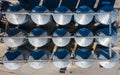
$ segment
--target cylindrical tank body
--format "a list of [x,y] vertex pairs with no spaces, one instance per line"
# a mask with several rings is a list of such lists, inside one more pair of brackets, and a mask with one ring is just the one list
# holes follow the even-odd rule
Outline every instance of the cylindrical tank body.
[[3,64],[7,69],[11,70],[15,70],[21,67],[23,64],[22,62],[9,62],[10,61],[15,61],[19,60],[19,61],[24,59],[22,52],[19,50],[8,50],[5,54],[3,58],[3,60],[8,61],[8,62],[4,62]]
[[46,33],[48,32],[43,29],[39,28],[35,28],[30,32],[29,36],[34,36],[33,38],[29,38],[28,39],[31,45],[37,47],[41,47],[48,43],[48,38],[35,38],[34,37],[38,36],[43,36],[41,37],[49,35]]
[[75,40],[76,43],[80,46],[85,47],[91,45],[89,44],[93,44],[92,43],[94,39],[95,38],[84,38],[84,37],[93,36],[93,35],[92,31],[86,28],[81,28],[80,30],[79,28],[75,34],[75,36],[81,36],[82,37],[83,36],[83,38],[76,37]]
[[53,43],[58,46],[61,47],[68,45],[70,41],[70,38],[60,38],[66,36],[68,36],[66,37],[70,36],[70,34],[66,29],[62,28],[60,28],[56,29],[53,33],[53,36],[56,37],[54,36],[59,36],[59,38],[53,38],[52,39]]
[[[5,36],[9,36],[9,38],[3,38],[4,43],[8,46],[11,47],[17,47],[25,43],[26,42],[25,38],[19,38],[20,37],[24,37],[25,36],[25,32],[20,29],[11,28],[7,30],[5,34]],[[12,38],[12,36],[14,36],[19,37],[17,38]]]
[[[99,13],[100,12],[103,14],[99,14],[95,16],[96,20],[101,23],[107,25],[111,23],[115,22],[115,21],[117,18],[117,13],[114,9],[113,6],[107,5],[105,7],[104,5],[101,9],[100,7]],[[109,12],[111,13],[106,13]]]
[[54,54],[53,59],[53,64],[58,68],[66,68],[68,66],[69,62],[70,61],[65,60],[66,61],[62,61],[62,59],[68,59],[69,60],[70,58],[70,53],[68,52],[69,51],[63,48],[58,48]]
[[[100,38],[96,38],[96,41],[100,44],[104,46],[108,47],[110,43],[111,40],[112,43],[110,44],[114,45],[117,41],[117,33],[112,27],[111,32],[112,39],[111,39],[108,37]],[[97,36],[110,36],[109,32],[109,28],[104,28],[97,31]]]
[[[9,13],[11,14],[6,14],[6,17],[9,22],[15,25],[19,25],[24,23],[28,21],[27,16],[26,14],[21,14]],[[12,5],[14,6],[9,6],[7,10],[9,12],[21,12],[25,10],[19,5]]]
[[[30,52],[29,56],[29,60],[47,60],[48,59],[47,52],[43,49],[37,49],[39,50],[34,50]],[[42,62],[32,61],[34,62],[29,62],[29,64],[32,68],[37,69],[43,68],[45,65],[46,63],[47,65],[47,61],[40,61]]]
[[71,12],[69,8],[63,6],[59,6],[61,7],[56,8],[54,12],[53,17],[56,23],[60,25],[65,25],[69,23],[70,23],[71,19],[72,19],[72,15],[68,14],[64,14],[64,13],[68,13]]
[[109,53],[109,49],[103,49],[105,48],[102,49],[97,52],[96,52],[98,59],[102,59],[109,60],[111,61],[100,61],[99,64],[105,68],[111,68],[115,67],[116,63],[117,65],[118,59],[116,52],[112,51],[112,56],[110,58]]
[[[90,13],[93,12],[91,8],[87,6],[80,6],[76,11],[77,14],[74,15],[74,19],[78,24],[82,25],[86,25],[90,23],[93,19],[94,15],[90,14],[86,14],[86,13]],[[81,13],[82,13],[82,14],[81,15]]]
[[45,14],[38,14],[41,13],[46,13],[50,11],[45,7],[43,6],[35,6],[32,10],[32,12],[37,12],[34,14],[35,13],[31,14],[31,18],[33,21],[35,23],[39,25],[44,25],[50,22],[51,18],[51,15]]
[[83,59],[82,61],[76,61],[75,64],[80,67],[83,68],[88,68],[92,66],[92,61],[88,61],[84,60],[85,59],[91,59],[93,56],[91,51],[87,49],[83,48],[84,49],[78,49],[75,54],[75,59],[79,60]]

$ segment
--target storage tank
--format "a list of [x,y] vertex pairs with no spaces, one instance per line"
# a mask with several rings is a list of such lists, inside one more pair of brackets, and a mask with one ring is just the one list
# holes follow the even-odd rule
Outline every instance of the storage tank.
[[49,14],[39,14],[42,13],[46,13],[50,11],[45,7],[43,6],[35,6],[32,10],[33,13],[31,14],[31,18],[35,24],[36,23],[38,25],[44,25],[50,22],[51,18],[51,15]]
[[[6,14],[6,17],[7,19],[11,24],[18,25],[22,24],[28,21],[27,16],[26,14],[21,14],[9,13],[11,14]],[[19,5],[12,5],[8,7],[7,11],[10,12],[19,12],[26,11]]]
[[[102,24],[107,25],[111,23],[115,22],[115,21],[117,18],[118,14],[113,7],[114,6],[107,5],[105,6],[104,6],[101,8],[99,9],[101,10],[97,11],[103,14],[99,14],[95,16],[96,20]],[[108,12],[109,12],[109,13],[108,14]]]
[[75,40],[76,43],[80,46],[85,47],[91,45],[94,39],[95,38],[85,38],[85,37],[94,36],[94,35],[91,30],[90,30],[86,28],[81,28],[77,30],[75,34],[75,36],[79,36],[83,37],[83,38],[76,37]]
[[[36,50],[32,50],[29,55],[29,60],[47,60],[48,58],[47,52],[43,49],[40,49]],[[31,62],[32,61],[28,62],[31,67],[35,69],[39,69],[44,67],[45,65],[46,63],[47,65],[47,61],[38,61],[40,62],[35,61]]]
[[72,19],[72,15],[68,14],[63,14],[66,13],[70,13],[72,11],[70,9],[64,6],[61,6],[57,8],[54,10],[53,18],[57,24],[61,25],[65,25],[69,23],[70,23],[71,19]]
[[117,65],[118,59],[116,52],[112,51],[112,56],[110,58],[109,53],[109,49],[105,49],[103,48],[101,49],[97,52],[96,52],[98,59],[102,59],[109,60],[111,61],[100,61],[99,63],[102,67],[107,68],[111,68],[115,67],[116,63]]
[[62,37],[68,36],[66,37],[70,36],[70,33],[68,32],[69,31],[63,28],[59,28],[57,29],[53,32],[53,36],[55,37],[56,36],[60,37],[58,38],[52,38],[53,43],[58,46],[61,47],[63,47],[69,44],[70,40],[70,38],[60,38]]
[[[96,38],[96,41],[100,44],[104,46],[108,47],[110,43],[110,41],[112,41],[111,44],[114,45],[117,41],[117,33],[112,27],[111,32],[112,40],[108,37],[100,38]],[[96,35],[99,36],[110,36],[109,32],[109,28],[104,28],[99,30],[98,30]]]
[[[5,36],[9,36],[7,38],[3,38],[3,41],[7,46],[12,47],[17,47],[22,45],[26,42],[25,38],[18,38],[21,37],[25,37],[25,33],[26,34],[23,30],[19,29],[12,28],[8,29],[5,33]],[[11,38],[13,37],[19,37],[17,38]]]
[[92,61],[84,60],[85,59],[91,59],[93,56],[91,51],[85,48],[81,49],[77,49],[76,53],[75,54],[75,59],[79,60],[81,61],[76,61],[75,64],[80,67],[83,68],[87,68],[91,67],[93,62]]
[[[58,48],[54,54],[53,57],[53,62],[54,66],[56,66],[58,68],[66,68],[68,66],[69,62],[68,60],[67,62],[67,58],[69,61],[70,57],[70,54],[67,49],[63,48]],[[64,59],[64,61],[61,60]]]
[[19,60],[19,61],[24,59],[22,52],[19,50],[8,50],[5,54],[3,58],[3,60],[8,61],[8,62],[3,62],[4,67],[10,70],[15,70],[19,68],[23,65],[23,62],[9,62],[10,61],[15,61]]
[[49,39],[47,38],[37,38],[39,35],[39,37],[43,37],[48,36],[48,34],[46,30],[39,28],[35,28],[30,32],[29,36],[35,36],[32,38],[33,37],[29,38],[28,39],[31,45],[37,47],[41,47],[48,43]]
[[74,18],[75,22],[76,22],[81,25],[86,25],[90,23],[93,19],[94,15],[92,14],[88,14],[93,12],[91,8],[87,6],[81,6],[76,10],[76,14],[74,14]]

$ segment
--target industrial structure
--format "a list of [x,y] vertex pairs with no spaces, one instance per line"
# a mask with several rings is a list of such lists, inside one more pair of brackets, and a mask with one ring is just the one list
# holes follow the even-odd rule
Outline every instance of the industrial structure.
[[[42,69],[48,62],[52,62],[54,66],[61,69],[62,68],[67,68],[67,67],[71,61],[81,68],[89,68],[91,67],[93,62],[97,62],[104,68],[112,68],[119,62],[119,58],[116,52],[112,50],[116,43],[118,38],[119,38],[117,34],[118,34],[116,23],[116,19],[119,14],[116,9],[113,8],[110,4],[106,4],[99,9],[99,10],[95,11],[91,8],[88,6],[83,5],[83,6],[76,7],[76,10],[74,11],[64,5],[62,5],[62,0],[60,0],[60,4],[53,11],[44,6],[43,5],[44,0],[41,0],[39,4],[34,7],[30,10],[25,9],[20,2],[22,2],[20,1],[15,0],[7,1],[2,0],[4,1],[1,1],[1,18],[0,16],[1,22],[1,31],[0,36],[1,42],[7,45],[8,49],[0,61],[7,69],[11,70],[15,70],[19,68],[24,64],[27,63],[34,69]],[[6,1],[8,4],[6,10],[2,10],[6,8],[3,6]]]

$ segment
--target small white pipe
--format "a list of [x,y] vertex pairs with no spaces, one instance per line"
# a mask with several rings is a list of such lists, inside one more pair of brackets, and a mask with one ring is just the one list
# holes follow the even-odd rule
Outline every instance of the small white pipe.
[[59,8],[61,6],[62,2],[62,0],[60,0],[58,6]]
[[98,4],[99,4],[100,0],[96,0],[94,7],[95,8],[97,8]]
[[78,0],[76,5],[75,8],[77,9],[79,5],[80,1],[81,0]]
[[42,6],[44,1],[45,0],[40,0],[39,5]]

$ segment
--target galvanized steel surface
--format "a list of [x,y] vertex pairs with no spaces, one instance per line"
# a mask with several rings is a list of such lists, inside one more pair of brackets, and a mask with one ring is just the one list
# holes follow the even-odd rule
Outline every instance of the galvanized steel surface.
[[[90,23],[93,19],[94,15],[88,14],[84,14],[85,13],[92,13],[93,12],[92,9],[87,6],[80,6],[76,11],[77,14],[74,15],[74,19],[78,24],[82,25],[86,25]],[[82,14],[78,14],[80,13],[84,13]]]
[[[14,51],[10,51],[6,52],[4,58],[3,56],[3,60],[11,61],[18,60],[24,60],[24,58],[21,52],[17,50],[12,50]],[[17,62],[19,63],[16,62],[16,63],[9,62],[7,63],[3,63],[4,67],[10,70],[15,70],[19,68],[24,64],[22,63]]]
[[[30,52],[29,59],[27,60],[44,60],[48,59],[48,57],[46,51],[41,49],[37,49],[39,50],[34,50]],[[39,69],[44,67],[45,65],[46,63],[47,65],[47,61],[41,62],[36,62],[38,61],[34,62],[28,62],[31,67],[35,69]]]
[[[82,49],[78,49],[75,54],[75,59],[79,59],[77,60],[82,59],[89,59],[93,58],[92,52],[89,50],[84,48]],[[91,67],[93,62],[91,61],[79,61],[75,62],[76,65],[82,68],[87,68]]]
[[[9,22],[15,25],[19,25],[24,23],[27,22],[27,15],[25,14],[16,14],[12,13],[10,14],[6,14],[6,17]],[[19,5],[15,5],[13,6],[9,6],[7,10],[9,12],[10,11],[15,12],[24,11],[24,9]]]
[[54,60],[58,59],[57,60],[59,61],[53,61],[53,63],[56,67],[61,68],[66,68],[68,66],[69,62],[70,61],[61,61],[61,59],[70,59],[70,54],[66,49],[62,48],[58,48],[54,54],[53,59]]
[[70,23],[71,19],[72,19],[72,15],[67,14],[69,15],[65,14],[60,14],[63,13],[67,13],[71,12],[69,8],[63,6],[59,6],[61,7],[56,8],[54,12],[55,13],[60,13],[58,14],[53,14],[53,17],[56,23],[58,23],[60,25],[65,25],[69,23]]
[[[41,47],[45,45],[46,43],[47,45],[48,39],[49,38],[28,38],[29,41],[31,45],[37,47]],[[43,36],[47,36],[47,32],[43,29],[39,28],[35,28],[30,32],[29,36],[36,36],[34,37],[38,36],[42,37]]]
[[[35,13],[31,14],[31,18],[33,21],[34,22],[39,25],[44,25],[50,22],[51,18],[51,15],[48,15],[46,14],[47,15],[43,14],[45,15],[39,14],[33,14]],[[32,10],[32,12],[36,12],[41,13],[49,12],[49,11],[46,7],[42,6],[35,6]]]
[[[112,38],[107,37],[105,38],[96,38],[96,41],[100,44],[104,46],[109,47],[110,43],[112,44],[112,46],[113,44],[114,46],[117,41],[117,33],[112,27],[111,32],[113,33],[109,34],[109,28],[104,28],[97,31],[97,33],[98,36],[112,36]],[[110,41],[111,41],[111,42],[110,42]]]
[[113,68],[118,62],[118,58],[117,54],[113,51],[112,52],[112,57],[109,56],[109,50],[107,49],[102,48],[101,50],[97,52],[97,55],[99,59],[112,59],[112,61],[100,61],[99,64],[105,68]]
[[75,36],[79,36],[83,36],[83,38],[76,38],[78,37],[75,38],[75,42],[80,46],[85,47],[91,45],[89,44],[93,44],[92,43],[94,39],[95,38],[84,38],[84,35],[86,37],[90,36],[94,36],[91,30],[85,28],[81,28],[80,30],[79,28],[75,34]]
[[[10,38],[3,38],[3,41],[7,46],[12,47],[17,47],[25,43],[25,39],[23,38],[12,38],[8,37]],[[10,30],[9,28],[5,34],[5,36],[14,36],[18,37],[21,36],[25,36],[25,32],[19,29],[17,29],[11,28]]]
[[112,12],[110,13],[102,14],[98,15],[100,14],[96,15],[96,20],[101,23],[107,25],[112,23],[116,21],[115,20],[117,19],[118,14],[117,13],[112,6],[106,6],[102,7],[99,11],[100,12]]
[[[54,44],[60,47],[63,47],[69,44],[70,40],[70,38],[62,38],[58,37],[60,38],[52,38],[53,43],[56,43]],[[60,28],[56,29],[53,33],[53,36],[62,36],[60,37],[65,36],[70,36],[70,34],[66,29],[62,28]]]

